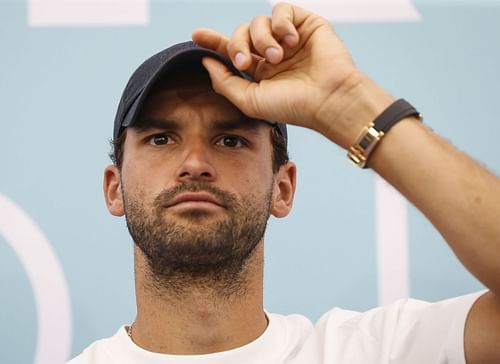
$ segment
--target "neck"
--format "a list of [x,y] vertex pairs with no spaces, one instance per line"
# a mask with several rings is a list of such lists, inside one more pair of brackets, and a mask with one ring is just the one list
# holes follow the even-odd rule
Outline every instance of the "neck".
[[261,242],[245,265],[239,278],[238,289],[222,291],[219,282],[195,280],[180,290],[168,285],[159,287],[158,282],[152,282],[148,265],[140,249],[135,246],[135,267],[136,291],[138,312],[133,327],[133,339],[136,344],[149,351],[169,354],[186,355],[205,354],[224,351],[240,347],[254,340],[262,334],[268,324],[263,308],[263,243]]

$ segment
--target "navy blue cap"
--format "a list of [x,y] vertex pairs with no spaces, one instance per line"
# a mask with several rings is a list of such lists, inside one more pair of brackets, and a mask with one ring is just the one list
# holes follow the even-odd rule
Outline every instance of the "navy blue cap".
[[[198,63],[202,67],[201,61],[203,57],[209,56],[221,62],[235,74],[250,81],[254,81],[251,76],[236,69],[230,61],[215,51],[201,47],[190,41],[174,45],[154,55],[142,63],[132,75],[127,84],[121,98],[115,118],[113,136],[115,140],[121,135],[125,128],[134,124],[140,112],[142,106],[152,88],[157,80],[180,67],[187,64]],[[287,133],[286,124],[272,121],[264,120],[276,127],[287,142]]]

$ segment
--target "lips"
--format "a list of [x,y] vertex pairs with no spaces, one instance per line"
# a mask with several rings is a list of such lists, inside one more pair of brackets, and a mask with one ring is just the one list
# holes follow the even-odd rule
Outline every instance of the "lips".
[[207,193],[201,192],[191,192],[187,193],[183,193],[177,196],[166,204],[166,207],[171,207],[183,204],[194,204],[192,205],[201,204],[199,205],[206,204],[211,204],[219,206],[224,207],[222,203],[217,200],[213,195]]

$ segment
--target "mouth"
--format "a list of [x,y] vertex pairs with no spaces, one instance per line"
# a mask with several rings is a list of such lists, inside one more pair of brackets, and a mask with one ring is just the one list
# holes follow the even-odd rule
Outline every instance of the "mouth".
[[203,192],[190,192],[188,193],[184,193],[179,195],[167,203],[165,207],[170,208],[220,208],[220,207],[224,208],[224,205],[216,199],[213,195]]

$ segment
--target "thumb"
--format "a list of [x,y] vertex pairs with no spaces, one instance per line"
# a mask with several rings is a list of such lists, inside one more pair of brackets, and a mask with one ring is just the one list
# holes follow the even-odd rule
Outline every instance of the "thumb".
[[226,98],[241,111],[246,115],[250,117],[258,118],[256,106],[255,92],[258,86],[257,83],[246,80],[230,71],[226,66],[214,59],[209,57],[202,58],[202,64],[208,72],[212,83],[212,86],[216,93],[220,94]]

